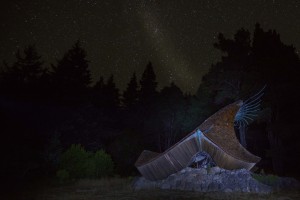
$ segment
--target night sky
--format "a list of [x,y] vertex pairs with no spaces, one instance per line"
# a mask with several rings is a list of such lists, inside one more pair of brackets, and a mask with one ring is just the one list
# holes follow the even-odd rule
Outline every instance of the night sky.
[[128,0],[111,1],[99,0],[4,0],[0,4],[0,24],[1,28],[0,49],[0,60],[6,59],[11,64],[14,60],[14,54],[16,50],[30,44],[35,44],[47,67],[51,63],[55,64],[74,43],[78,39],[82,40],[82,45],[87,51],[93,81],[98,81],[100,74],[106,78],[114,74],[117,85],[121,90],[125,89],[128,82],[133,72],[135,71],[139,79],[148,62],[152,61],[154,69],[156,73],[160,88],[173,80],[185,92],[194,93],[201,82],[201,78],[208,70],[211,64],[220,60],[220,52],[212,47],[216,40],[218,32],[224,33],[226,37],[231,37],[239,28],[244,27],[252,33],[256,22],[260,23],[263,29],[276,29],[281,35],[282,41],[287,44],[293,44],[299,51],[300,45],[300,0],[200,0],[196,1],[180,0],[150,0],[146,1]]

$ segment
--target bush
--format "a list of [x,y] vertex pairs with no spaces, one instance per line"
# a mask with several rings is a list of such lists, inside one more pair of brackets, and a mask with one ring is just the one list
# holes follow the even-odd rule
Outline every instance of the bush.
[[267,185],[272,186],[279,180],[279,177],[275,175],[267,175],[253,174],[252,177],[258,181],[262,183]]
[[64,177],[66,171],[69,173],[69,177],[77,179],[80,178],[100,178],[109,176],[113,175],[114,164],[112,160],[110,155],[106,153],[102,150],[97,151],[96,153],[87,152],[81,145],[72,145],[67,151],[62,154],[60,161],[60,169],[57,173],[57,177],[60,179]]
[[60,183],[64,183],[68,181],[70,177],[70,175],[68,171],[64,169],[60,170],[58,170],[56,174],[56,176],[58,179]]
[[71,178],[84,178],[86,175],[86,162],[89,156],[88,152],[86,152],[84,148],[79,144],[77,145],[73,145],[66,151],[62,154],[60,161],[60,169],[63,169],[68,171],[70,175]]
[[109,176],[113,175],[113,172],[114,164],[112,160],[110,155],[106,153],[102,150],[96,152],[93,159],[96,167],[95,168],[95,174],[94,174],[96,178],[106,177]]

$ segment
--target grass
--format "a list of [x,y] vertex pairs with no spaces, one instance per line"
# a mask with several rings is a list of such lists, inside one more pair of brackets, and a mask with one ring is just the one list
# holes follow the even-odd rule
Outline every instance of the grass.
[[[149,200],[159,199],[166,200],[174,200],[185,199],[194,200],[199,199],[203,200],[220,199],[292,199],[300,199],[300,192],[296,191],[287,193],[283,192],[269,195],[245,194],[241,193],[201,193],[178,191],[155,190],[135,191],[131,188],[132,178],[108,178],[110,179],[92,180],[81,180],[62,185],[54,182],[50,182],[38,183],[30,185],[26,189],[17,199],[23,200],[27,199],[34,200],[111,200],[115,199],[122,200],[138,200],[136,199]],[[12,199],[10,198],[0,198],[1,199]]]

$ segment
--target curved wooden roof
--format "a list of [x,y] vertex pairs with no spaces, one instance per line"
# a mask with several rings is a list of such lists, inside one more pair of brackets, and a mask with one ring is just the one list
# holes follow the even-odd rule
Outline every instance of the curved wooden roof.
[[[242,101],[238,101],[221,109],[206,120],[198,127],[184,138],[162,153],[157,153],[144,150],[136,162],[135,165],[144,177],[151,180],[156,180],[165,178],[171,174],[176,172],[186,167],[189,163],[193,155],[200,151],[205,151],[210,154],[218,166],[227,169],[235,169],[244,168],[250,170],[260,159],[260,158],[252,154],[241,145],[236,137],[233,124],[235,115],[242,103]],[[198,129],[203,133],[200,138],[197,134]]]

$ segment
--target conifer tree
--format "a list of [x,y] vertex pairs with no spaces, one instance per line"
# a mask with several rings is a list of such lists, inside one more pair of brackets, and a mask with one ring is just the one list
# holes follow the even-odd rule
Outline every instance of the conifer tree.
[[114,76],[112,75],[111,75],[106,84],[105,86],[104,84],[104,95],[106,99],[106,104],[109,108],[110,106],[113,110],[113,108],[117,108],[119,106],[120,102],[119,95],[119,91],[115,84],[114,80]]
[[56,66],[52,66],[53,68],[53,79],[56,89],[62,94],[66,94],[64,93],[70,94],[81,93],[86,90],[89,86],[91,82],[91,77],[88,63],[90,62],[86,58],[86,52],[81,46],[80,41],[77,41],[73,47],[65,53],[62,59],[58,61]]
[[23,51],[23,56],[19,49],[16,53],[16,60],[14,64],[10,66],[4,61],[5,70],[1,72],[2,89],[15,93],[26,94],[35,93],[40,91],[37,91],[40,86],[39,82],[44,74],[46,74],[46,69],[43,68],[43,61],[41,61],[41,57],[38,53],[34,45],[30,45],[25,47]]
[[132,106],[136,105],[138,98],[138,86],[137,82],[136,75],[134,72],[129,82],[126,90],[124,91],[123,96],[123,103],[127,108],[131,108]]
[[94,98],[93,96],[93,101],[96,106],[108,111],[115,111],[115,109],[117,109],[120,103],[119,95],[119,91],[114,82],[114,77],[112,74],[105,84],[102,75],[100,78],[93,88]]
[[140,81],[141,88],[140,91],[140,100],[143,102],[148,102],[154,99],[157,94],[156,88],[157,88],[156,76],[153,69],[152,64],[153,63],[149,62],[145,70],[142,75],[142,77]]

